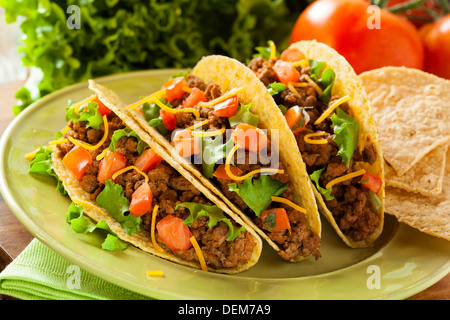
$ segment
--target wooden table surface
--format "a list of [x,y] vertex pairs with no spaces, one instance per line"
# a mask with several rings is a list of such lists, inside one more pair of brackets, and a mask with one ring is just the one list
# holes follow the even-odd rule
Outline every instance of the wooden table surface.
[[[26,247],[34,237],[27,230],[17,219],[13,214],[1,196],[0,197],[0,250],[1,246],[12,259],[16,258]],[[14,117],[12,110],[12,106],[15,102],[14,95],[17,90],[22,86],[23,82],[19,81],[4,84],[0,84],[0,136]],[[450,274],[449,274],[432,286],[417,294],[409,298],[409,300],[450,300]],[[0,252],[0,261],[2,256]],[[1,260],[0,265],[1,268]]]

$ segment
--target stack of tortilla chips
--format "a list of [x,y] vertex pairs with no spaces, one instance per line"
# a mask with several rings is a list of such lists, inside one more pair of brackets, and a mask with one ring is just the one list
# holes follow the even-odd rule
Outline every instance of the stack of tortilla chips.
[[386,67],[364,73],[360,75],[370,100],[372,111],[377,122],[385,164],[384,169],[386,188],[386,196],[385,211],[396,216],[398,220],[431,235],[450,240],[450,153],[449,149],[450,139],[450,81],[442,79],[418,70],[401,67]]

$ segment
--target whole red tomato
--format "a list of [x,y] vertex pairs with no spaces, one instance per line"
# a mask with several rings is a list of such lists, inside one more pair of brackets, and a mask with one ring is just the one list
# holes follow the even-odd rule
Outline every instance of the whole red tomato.
[[432,23],[425,25],[419,30],[424,44],[425,52],[425,71],[432,73],[443,78],[450,79],[450,14],[449,14]]
[[310,40],[315,39],[320,42],[327,44],[344,56],[353,67],[356,73],[362,72],[386,66],[403,66],[422,69],[424,57],[423,46],[417,29],[408,21],[385,10],[373,6],[369,8],[369,4],[363,0],[317,0],[304,10],[297,20],[291,34],[291,43],[302,40]]

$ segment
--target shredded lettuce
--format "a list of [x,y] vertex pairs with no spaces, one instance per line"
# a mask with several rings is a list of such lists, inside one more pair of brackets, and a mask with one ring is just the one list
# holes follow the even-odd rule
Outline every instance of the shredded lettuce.
[[310,67],[310,71],[309,71],[311,79],[315,81],[323,91],[319,98],[323,103],[328,104],[331,99],[332,88],[334,83],[335,77],[335,72],[331,69],[326,67],[324,71],[325,63],[323,62],[310,59],[308,61]]
[[318,191],[324,196],[325,196],[326,200],[333,200],[334,198],[335,197],[331,196],[332,188],[326,189],[321,187],[319,183],[319,179],[321,174],[325,168],[322,168],[322,169],[314,171],[310,176],[311,180],[314,181],[315,184]]
[[216,205],[208,205],[192,202],[184,202],[178,205],[174,208],[176,209],[180,206],[187,208],[190,212],[190,216],[183,221],[183,223],[189,226],[200,216],[205,216],[209,218],[208,227],[211,228],[221,221],[227,224],[230,230],[226,240],[228,241],[232,241],[241,234],[245,229],[244,225],[237,229],[235,228],[230,219],[225,216],[222,209],[221,209]]
[[287,87],[285,84],[277,82],[274,82],[270,84],[267,88],[269,92],[272,96],[280,93],[284,91]]
[[246,105],[242,104],[236,114],[228,118],[230,126],[233,127],[239,124],[240,123],[244,123],[257,127],[259,120],[259,116],[258,116],[254,114],[249,110],[252,106],[254,104],[250,103]]
[[68,195],[61,181],[54,171],[51,158],[52,151],[42,146],[36,153],[33,159],[29,165],[29,173],[40,174],[45,176],[49,176],[57,180],[57,186],[56,188],[61,195]]
[[[167,129],[162,121],[162,119],[160,115],[160,109],[161,109],[158,105],[154,103],[150,104],[146,102],[142,105],[141,109],[145,118],[149,123],[150,127],[154,127],[163,135],[167,134]],[[165,100],[161,99],[160,99],[164,104],[169,105]]]
[[116,144],[119,139],[125,136],[126,137],[131,137],[129,136],[136,138],[137,142],[137,150],[140,155],[143,151],[149,147],[136,133],[127,127],[127,128],[114,131],[113,136],[112,134],[111,142],[109,148],[112,152],[115,152],[116,148]]
[[141,217],[133,217],[129,212],[129,208],[130,202],[124,195],[123,189],[121,185],[116,184],[111,180],[106,180],[104,189],[102,191],[97,197],[96,201],[99,206],[103,208],[115,219],[121,224],[124,229],[128,234],[132,235],[141,230],[139,226],[141,221]]
[[104,230],[108,232],[107,236],[105,240],[102,245],[102,249],[109,251],[122,251],[128,247],[128,243],[125,242],[119,239],[117,235],[112,231],[108,225],[104,220],[100,220],[98,223],[94,224],[91,219],[84,215],[84,208],[74,202],[72,202],[68,210],[66,217],[66,221],[71,224],[71,229],[77,233],[91,233],[98,229]]
[[103,119],[98,110],[98,104],[95,102],[88,102],[86,111],[84,107],[82,110],[74,110],[69,107],[66,110],[66,114],[65,119],[68,123],[71,119],[73,122],[88,121],[87,126],[98,130],[103,123]]
[[337,108],[336,112],[331,116],[331,118],[335,135],[333,139],[339,147],[338,155],[340,155],[343,161],[349,167],[350,160],[357,146],[359,130],[359,123],[341,109]]
[[227,156],[228,152],[233,148],[234,143],[233,139],[229,139],[226,143],[222,143],[223,139],[223,135],[219,135],[213,138],[207,137],[202,138],[202,164],[203,172],[204,176],[208,178],[212,178],[213,176],[215,165],[223,163],[223,159]]
[[237,193],[242,199],[253,211],[259,217],[262,211],[266,210],[271,202],[271,197],[280,195],[287,189],[287,185],[279,181],[273,179],[267,175],[262,175],[257,179],[250,177],[244,180],[243,183],[238,185],[235,183],[228,184],[229,190]]

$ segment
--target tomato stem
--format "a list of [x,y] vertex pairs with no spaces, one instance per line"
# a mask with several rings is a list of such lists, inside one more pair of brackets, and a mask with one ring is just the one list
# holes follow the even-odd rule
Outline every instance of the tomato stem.
[[411,0],[411,1],[404,3],[399,4],[388,8],[389,11],[393,13],[400,13],[408,10],[417,8],[423,4],[426,0]]
[[444,13],[444,15],[450,13],[450,6],[448,0],[441,0],[441,6]]

